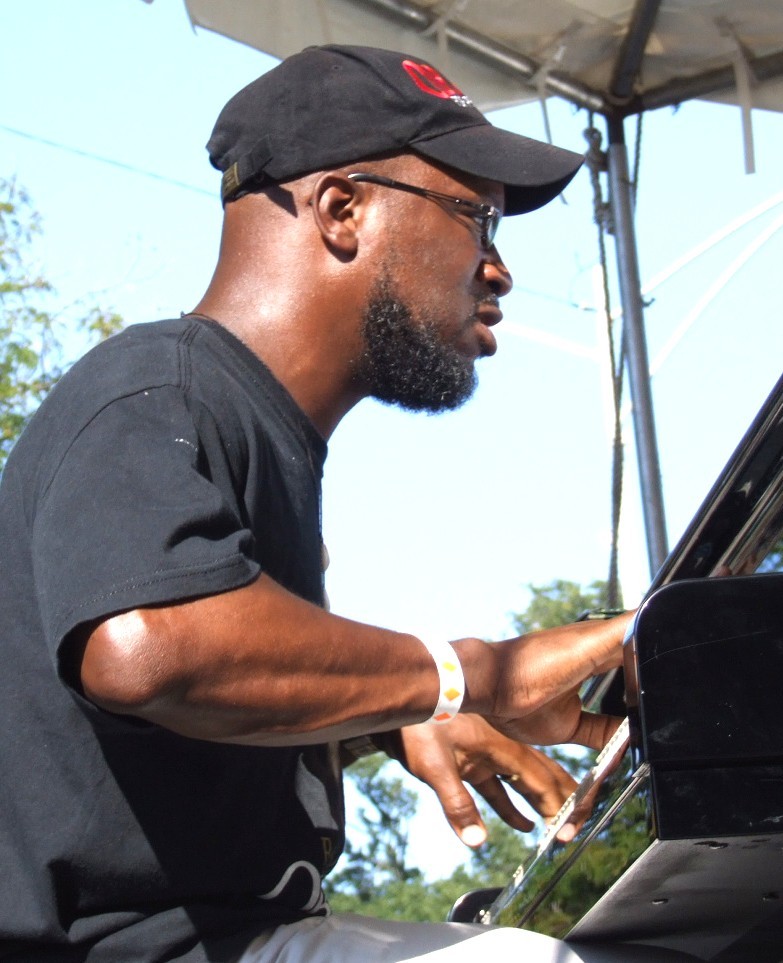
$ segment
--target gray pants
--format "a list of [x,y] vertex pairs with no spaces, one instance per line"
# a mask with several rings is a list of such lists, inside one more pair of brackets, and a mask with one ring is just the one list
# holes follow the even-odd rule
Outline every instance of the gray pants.
[[320,918],[311,918],[267,932],[252,942],[238,963],[405,963],[412,960],[427,963],[559,963],[691,963],[696,959],[688,954],[639,946],[619,946],[570,944],[532,932],[511,928],[501,928],[462,923],[420,923],[383,920],[347,914]]

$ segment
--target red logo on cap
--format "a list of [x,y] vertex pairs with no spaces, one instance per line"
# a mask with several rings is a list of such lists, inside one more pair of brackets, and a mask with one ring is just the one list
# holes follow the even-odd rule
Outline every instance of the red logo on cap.
[[430,95],[443,99],[450,99],[463,106],[468,106],[471,102],[469,98],[464,95],[460,89],[455,86],[430,65],[425,63],[417,63],[410,60],[404,60],[402,65],[406,72],[420,90]]

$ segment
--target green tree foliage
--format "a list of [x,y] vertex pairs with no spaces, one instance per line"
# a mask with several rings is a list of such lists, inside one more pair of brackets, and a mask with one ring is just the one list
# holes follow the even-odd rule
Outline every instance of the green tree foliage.
[[108,336],[122,325],[118,315],[96,308],[53,311],[51,307],[54,292],[52,286],[34,267],[33,251],[35,238],[40,232],[40,219],[26,193],[12,180],[0,180],[0,473],[11,448],[29,418],[68,365],[65,342],[79,333],[82,346]]
[[758,568],[758,572],[763,573],[783,571],[783,537],[781,537],[773,546]]
[[[574,857],[573,853],[563,851],[539,874],[538,887],[547,888],[548,896],[526,922],[526,927],[547,935],[562,938],[596,901],[607,892],[623,873],[649,845],[651,836],[649,800],[646,793],[640,793],[621,806],[614,818],[577,856],[566,872],[560,875],[563,868],[562,861]],[[500,918],[502,922],[516,922]]]
[[427,882],[422,875],[405,881],[395,880],[378,886],[371,896],[364,900],[358,900],[355,895],[336,889],[332,884],[329,888],[329,902],[334,911],[340,913],[354,913],[378,918],[425,922],[444,922],[453,903],[465,893],[476,888],[469,873],[460,866],[450,878]]
[[505,887],[522,864],[526,864],[532,857],[534,850],[530,843],[530,838],[513,829],[498,817],[484,812],[483,816],[488,832],[487,842],[481,847],[470,854],[470,889],[494,887]]
[[433,881],[427,880],[422,869],[407,865],[409,825],[416,811],[419,796],[399,778],[391,774],[391,765],[382,754],[358,760],[347,772],[365,802],[358,809],[360,842],[349,840],[340,867],[326,882],[330,903],[335,912],[350,912],[382,918],[418,921],[444,921],[453,903],[465,893],[475,889],[505,885],[519,866],[530,854],[524,838],[496,817],[486,816],[489,839],[480,850],[472,854],[467,867],[458,867],[449,878]]
[[604,581],[594,581],[586,588],[568,580],[556,580],[547,585],[539,586],[530,584],[528,588],[532,594],[532,599],[525,612],[512,614],[512,623],[516,631],[520,634],[557,627],[578,620],[584,613],[607,608],[608,584]]
[[361,904],[372,900],[378,888],[397,883],[407,883],[421,876],[420,870],[407,867],[408,832],[410,820],[417,810],[417,794],[405,785],[400,777],[387,775],[387,757],[377,754],[360,759],[350,767],[349,776],[365,802],[358,809],[360,843],[347,839],[342,868],[332,877],[331,883],[334,889],[354,897]]

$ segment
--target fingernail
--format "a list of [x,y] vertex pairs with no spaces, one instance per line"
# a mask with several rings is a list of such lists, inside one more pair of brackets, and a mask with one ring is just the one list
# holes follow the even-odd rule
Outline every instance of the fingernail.
[[567,823],[556,833],[556,838],[561,842],[569,842],[573,840],[576,834],[576,828],[572,823]]
[[460,831],[460,838],[468,847],[476,847],[482,844],[486,841],[486,832],[481,826],[474,824],[466,827]]

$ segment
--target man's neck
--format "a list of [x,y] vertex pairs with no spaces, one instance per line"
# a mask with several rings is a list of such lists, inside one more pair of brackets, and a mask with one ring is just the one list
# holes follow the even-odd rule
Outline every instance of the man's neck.
[[288,392],[324,439],[328,440],[341,420],[365,395],[353,383],[350,367],[341,354],[299,333],[294,325],[284,322],[277,324],[258,320],[254,322],[247,319],[242,312],[233,311],[206,296],[191,312],[203,316],[223,326],[259,357]]

